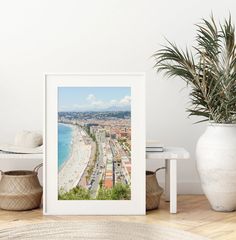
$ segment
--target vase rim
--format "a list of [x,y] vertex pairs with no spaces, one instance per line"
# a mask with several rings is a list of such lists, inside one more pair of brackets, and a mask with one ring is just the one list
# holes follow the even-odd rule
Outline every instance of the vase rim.
[[208,124],[208,126],[219,127],[236,127],[236,123],[217,123],[213,121],[209,121]]

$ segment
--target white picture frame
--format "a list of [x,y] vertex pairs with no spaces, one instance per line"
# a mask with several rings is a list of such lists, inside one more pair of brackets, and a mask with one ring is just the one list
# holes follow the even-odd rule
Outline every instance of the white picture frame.
[[[44,215],[146,215],[146,206],[145,202],[146,196],[145,183],[145,172],[146,168],[145,153],[145,73],[96,73],[92,74],[82,73],[80,74],[45,74],[45,100],[44,133],[45,152],[44,157],[44,182],[43,211]],[[131,160],[132,164],[131,173],[131,200],[59,200],[58,197],[58,111],[58,88],[63,88],[65,87],[76,87],[80,88],[87,87],[127,87],[131,89]]]

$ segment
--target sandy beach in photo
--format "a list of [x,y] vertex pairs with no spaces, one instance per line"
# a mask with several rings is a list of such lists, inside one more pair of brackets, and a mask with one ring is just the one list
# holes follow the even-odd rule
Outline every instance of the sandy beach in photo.
[[74,125],[72,126],[73,130],[71,153],[69,159],[64,162],[63,165],[59,171],[58,178],[58,186],[59,190],[68,191],[73,188],[76,187],[80,180],[89,162],[90,157],[91,153],[91,145],[88,145],[84,142],[83,137],[85,134],[84,130],[79,127],[79,126]]

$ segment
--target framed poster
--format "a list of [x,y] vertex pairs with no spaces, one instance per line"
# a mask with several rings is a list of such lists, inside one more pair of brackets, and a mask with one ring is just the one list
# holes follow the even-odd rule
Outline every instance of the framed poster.
[[44,171],[44,215],[70,215],[74,214],[83,215],[145,215],[145,104],[145,75],[141,73],[133,74],[46,74],[45,79],[45,148]]

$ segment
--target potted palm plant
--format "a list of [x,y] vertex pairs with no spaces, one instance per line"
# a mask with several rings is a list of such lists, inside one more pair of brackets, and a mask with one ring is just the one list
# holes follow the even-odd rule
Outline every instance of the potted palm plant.
[[167,77],[178,77],[185,81],[190,90],[190,95],[191,105],[187,110],[190,116],[198,116],[202,117],[198,122],[208,121],[208,125],[205,131],[198,141],[196,149],[197,166],[200,177],[203,190],[207,197],[213,209],[217,211],[232,211],[236,209],[236,56],[235,33],[235,28],[230,17],[222,23],[216,24],[213,15],[209,20],[203,19],[201,23],[197,25],[196,44],[192,49],[181,50],[176,44],[169,42],[154,54],[155,62],[154,68],[159,72],[163,71]]

